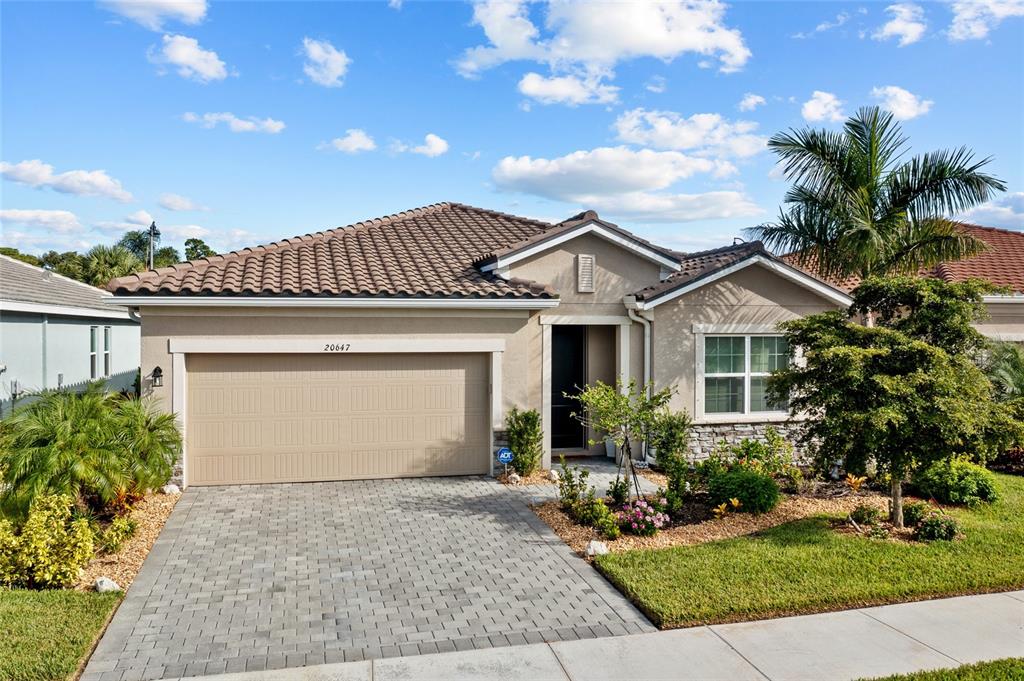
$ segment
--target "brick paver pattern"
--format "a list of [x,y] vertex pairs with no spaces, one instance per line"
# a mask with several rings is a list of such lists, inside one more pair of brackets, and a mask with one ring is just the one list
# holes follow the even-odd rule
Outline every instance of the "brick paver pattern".
[[81,681],[134,681],[193,675],[284,668],[336,662],[654,631],[654,627],[592,568],[572,552],[529,509],[526,502],[554,494],[555,486],[513,491],[488,478],[469,477],[193,488],[186,491],[89,663]]

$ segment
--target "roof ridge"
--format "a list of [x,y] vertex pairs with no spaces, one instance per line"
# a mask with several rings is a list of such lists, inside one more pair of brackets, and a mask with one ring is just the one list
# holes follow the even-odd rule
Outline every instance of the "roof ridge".
[[536,219],[503,212],[492,209],[483,208],[459,202],[446,202],[446,205],[513,220],[537,225],[546,228],[550,228],[562,223],[550,223]]
[[[767,252],[763,244],[759,239],[754,241],[745,241],[702,251],[697,251],[682,253],[682,259],[697,258],[731,250],[741,250],[749,248],[755,250],[761,250]],[[773,257],[781,258],[781,256],[775,256]]]
[[30,268],[34,270],[38,270],[51,276],[53,276],[75,285],[89,289],[90,291],[102,296],[109,296],[112,294],[104,289],[72,278],[49,269],[31,264],[4,254],[0,254],[0,256],[10,262]]

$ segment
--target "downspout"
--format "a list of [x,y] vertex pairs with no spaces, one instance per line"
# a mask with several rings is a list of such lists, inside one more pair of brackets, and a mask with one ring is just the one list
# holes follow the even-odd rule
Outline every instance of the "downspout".
[[127,309],[128,315],[131,320],[141,324],[142,320],[137,307],[129,307]]
[[[641,309],[634,296],[625,296],[623,300],[629,319],[642,325],[644,330],[643,351],[643,388],[649,397],[653,388],[651,378],[651,321],[637,311]],[[647,444],[645,440],[641,445],[641,449],[643,460],[647,461]]]

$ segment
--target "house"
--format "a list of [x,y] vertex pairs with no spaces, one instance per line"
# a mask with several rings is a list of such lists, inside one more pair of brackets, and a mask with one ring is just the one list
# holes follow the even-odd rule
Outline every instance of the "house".
[[[959,282],[971,279],[982,279],[1006,289],[1006,293],[984,296],[989,317],[975,325],[981,332],[993,340],[1024,342],[1024,232],[961,223],[960,229],[965,233],[985,243],[988,248],[978,255],[958,261],[944,262],[920,272],[920,276],[937,278],[949,282]],[[840,281],[830,282],[838,288],[848,292],[855,288],[859,280],[854,276]],[[799,267],[799,259],[795,253],[783,256],[784,261]],[[813,263],[804,263],[808,272],[814,273]]]
[[585,453],[593,436],[572,418],[573,402],[564,395],[587,383],[634,379],[677,388],[672,405],[693,415],[698,448],[721,436],[762,433],[768,424],[786,425],[785,405],[771,403],[765,395],[765,376],[789,355],[776,323],[849,304],[848,294],[769,254],[760,243],[745,243],[687,255],[649,243],[588,211],[554,225],[455,203],[441,203],[364,222],[117,279],[108,284],[114,302],[137,311],[142,320],[142,388],[180,416],[186,442],[181,478],[188,485],[208,485],[489,473],[494,470],[494,448],[502,441],[505,413],[513,406],[538,409],[543,419],[545,467],[560,453]]
[[111,390],[134,390],[140,359],[140,324],[126,309],[104,304],[112,295],[105,291],[0,254],[0,415],[9,415],[13,402],[23,395],[46,389],[63,388],[78,389],[95,380],[105,380]]

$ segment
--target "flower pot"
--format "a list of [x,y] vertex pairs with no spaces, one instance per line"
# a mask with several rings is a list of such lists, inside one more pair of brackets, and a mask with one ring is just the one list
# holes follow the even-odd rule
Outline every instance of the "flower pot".
[[604,440],[605,452],[607,458],[616,458],[616,452],[617,448],[615,443],[613,439],[606,437]]

